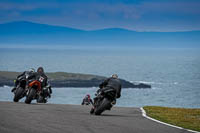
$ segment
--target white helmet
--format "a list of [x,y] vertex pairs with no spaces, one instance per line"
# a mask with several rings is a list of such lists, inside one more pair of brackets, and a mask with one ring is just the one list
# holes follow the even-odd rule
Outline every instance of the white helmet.
[[112,78],[116,78],[117,80],[118,76],[117,74],[112,74],[111,78],[112,76]]
[[35,69],[34,68],[30,68],[29,71],[31,72],[35,72]]

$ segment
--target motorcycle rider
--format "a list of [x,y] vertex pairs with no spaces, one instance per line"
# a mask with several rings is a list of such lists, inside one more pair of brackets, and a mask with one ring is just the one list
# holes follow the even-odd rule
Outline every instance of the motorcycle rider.
[[[115,99],[112,103],[114,105],[116,103],[116,99],[121,97],[121,83],[119,79],[118,80],[118,76],[117,74],[113,74],[110,78],[108,78],[99,85],[99,88],[101,89],[97,90],[97,93],[108,89],[112,89],[116,90],[116,94]],[[94,112],[95,107],[93,107],[90,112],[92,115]],[[96,102],[97,98],[98,97],[94,98],[94,105]],[[108,109],[110,110],[112,106]]]
[[35,70],[34,68],[30,68],[30,70],[29,71],[25,71],[21,74],[17,76],[16,80],[14,80],[15,84],[13,89],[10,91],[13,92],[17,89],[16,88],[18,85],[20,81],[19,79],[24,76],[29,75],[28,78],[29,79],[35,78],[36,77],[35,73],[36,75]]
[[109,88],[116,90],[116,98],[120,98],[121,96],[121,83],[119,79],[118,80],[118,75],[117,74],[113,74],[110,78],[108,78],[99,85],[99,89],[100,88],[97,92],[102,91],[107,89],[111,89]]
[[51,87],[48,83],[48,78],[44,72],[44,71],[43,67],[39,67],[37,70],[37,74],[36,79],[40,81],[41,83],[41,87],[43,88],[47,86],[48,86],[49,92],[43,92],[45,93],[49,93],[47,94],[50,98],[51,97],[52,91]]
[[83,100],[81,105],[87,105],[92,104],[93,106],[93,102],[89,94],[87,94]]
[[41,86],[42,84],[42,88],[46,86],[47,85],[47,81],[48,79],[45,73],[44,74],[44,70],[43,67],[39,67],[37,70],[37,76],[36,76],[38,80],[42,83]]

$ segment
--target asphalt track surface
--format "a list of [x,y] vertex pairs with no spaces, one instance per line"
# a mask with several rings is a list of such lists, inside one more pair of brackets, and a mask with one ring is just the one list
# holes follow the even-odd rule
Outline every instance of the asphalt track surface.
[[146,118],[142,116],[142,111],[138,108],[133,108],[115,107],[110,111],[106,111],[100,116],[90,115],[89,112],[91,107],[89,106],[74,105],[52,104],[30,104],[30,105],[22,103],[4,102],[0,102],[0,133],[189,133],[189,131],[172,127],[167,126],[153,121]]

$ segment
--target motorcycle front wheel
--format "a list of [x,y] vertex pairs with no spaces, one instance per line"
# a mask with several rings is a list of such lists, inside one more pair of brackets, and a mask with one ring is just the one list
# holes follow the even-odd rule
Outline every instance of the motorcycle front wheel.
[[22,97],[24,90],[22,87],[20,87],[16,89],[16,93],[15,93],[13,101],[16,102],[18,102]]

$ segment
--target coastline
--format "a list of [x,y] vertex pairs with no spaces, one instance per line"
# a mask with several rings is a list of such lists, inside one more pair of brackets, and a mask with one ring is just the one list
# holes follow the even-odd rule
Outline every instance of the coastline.
[[[73,73],[61,72],[50,72],[52,73],[47,72],[46,74],[48,77],[49,81],[53,88],[54,87],[98,87],[100,83],[106,79],[106,77],[96,75],[86,74]],[[16,76],[20,74],[20,72],[4,71],[0,71],[0,86],[13,86],[14,83],[12,82],[15,80]],[[130,82],[123,79],[120,79],[122,84],[122,88],[145,88],[143,89],[151,88],[151,85],[142,83],[135,84]]]

